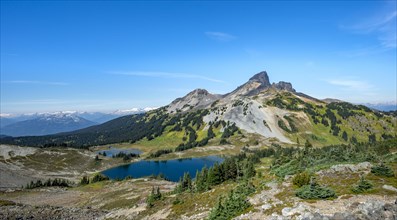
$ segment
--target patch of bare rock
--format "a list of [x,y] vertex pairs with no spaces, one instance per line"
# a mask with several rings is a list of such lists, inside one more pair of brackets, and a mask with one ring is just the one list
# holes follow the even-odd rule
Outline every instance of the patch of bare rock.
[[0,206],[0,219],[16,219],[20,220],[35,219],[62,219],[66,220],[83,219],[87,220],[96,219],[103,219],[107,213],[104,211],[87,208],[68,208],[64,207],[44,206],[37,206],[25,205],[17,204],[19,205],[5,206]]

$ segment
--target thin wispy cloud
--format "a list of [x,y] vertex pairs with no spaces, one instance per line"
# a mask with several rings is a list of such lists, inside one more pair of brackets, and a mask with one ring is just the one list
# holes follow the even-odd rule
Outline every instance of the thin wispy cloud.
[[[342,100],[358,103],[362,102],[366,102],[374,100],[380,100],[379,88],[372,84],[364,80],[355,79],[355,77],[351,77],[349,78],[336,79],[332,79],[324,80],[329,84],[333,86],[332,92],[335,94],[331,97],[337,97]],[[385,96],[381,98],[386,98]]]
[[327,80],[327,81],[329,84],[338,86],[346,90],[357,91],[372,91],[375,87],[369,83],[364,81],[354,80],[345,80],[335,79],[333,80]]
[[61,86],[66,86],[70,84],[68,83],[62,82],[58,82],[40,81],[22,80],[13,80],[11,81],[5,81],[2,83],[11,84],[27,84],[40,85],[44,85]]
[[379,54],[390,50],[391,48],[384,47],[381,45],[375,45],[377,46],[373,46],[356,49],[351,50],[339,51],[335,53],[337,54],[344,57],[351,58],[364,56],[373,55]]
[[341,25],[340,27],[344,30],[346,30],[356,34],[374,35],[379,42],[378,48],[374,49],[379,51],[379,48],[390,49],[395,49],[397,46],[397,17],[396,2],[389,2],[385,8],[371,15],[352,25]]
[[130,72],[109,72],[110,74],[117,75],[136,76],[150,77],[161,78],[173,78],[192,79],[198,79],[212,82],[221,83],[226,83],[225,81],[212,78],[204,76],[192,74],[180,73],[159,72],[148,72],[136,71],[132,71]]
[[3,103],[3,104],[10,105],[56,105],[68,103],[68,101],[55,99],[36,99],[38,100],[32,99],[34,100],[24,100],[20,101],[8,102]]
[[345,28],[351,29],[356,31],[359,33],[369,33],[374,31],[383,30],[384,26],[389,26],[395,19],[397,15],[397,11],[393,10],[385,14],[382,13],[382,15],[373,17],[364,21],[365,22],[360,23],[350,26],[345,26]]
[[148,100],[144,99],[140,100],[138,99],[134,99],[132,104],[132,101],[128,99],[25,99],[27,100],[22,100],[6,102],[1,103],[5,105],[16,106],[32,105],[37,106],[56,106],[63,105],[67,107],[67,108],[74,107],[78,106],[79,108],[92,107],[106,107],[116,105],[124,106],[137,105],[142,106],[146,106],[152,102],[167,102],[164,100],[160,99]]
[[222,32],[215,32],[207,31],[209,32],[205,32],[205,35],[210,38],[214,40],[226,42],[226,41],[230,41],[236,39],[236,36],[234,36],[230,34]]

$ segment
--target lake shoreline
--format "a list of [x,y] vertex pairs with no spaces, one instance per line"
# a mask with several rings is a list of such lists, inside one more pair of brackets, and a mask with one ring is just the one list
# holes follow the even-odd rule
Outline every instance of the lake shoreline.
[[197,170],[200,170],[204,167],[211,167],[216,164],[220,164],[225,159],[216,155],[211,156],[188,158],[180,158],[168,160],[147,160],[143,159],[127,164],[118,166],[101,171],[102,174],[108,177],[113,180],[116,179],[123,179],[127,177],[138,178],[163,175],[167,179],[173,182],[177,182],[186,172],[189,173],[192,178],[194,178]]

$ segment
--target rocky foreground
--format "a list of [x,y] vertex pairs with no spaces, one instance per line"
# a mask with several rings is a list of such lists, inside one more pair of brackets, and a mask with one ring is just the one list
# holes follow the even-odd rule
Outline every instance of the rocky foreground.
[[107,212],[88,208],[83,209],[81,208],[68,208],[64,207],[44,206],[36,206],[17,204],[19,205],[3,206],[0,207],[0,219],[17,219],[21,220],[30,219],[63,219],[67,220],[76,219],[87,219],[85,220],[94,219],[103,219]]
[[[397,200],[392,203],[385,203],[384,201],[373,199],[369,199],[362,203],[354,202],[347,206],[345,211],[341,212],[337,212],[332,214],[327,214],[323,213],[318,209],[316,210],[309,206],[303,203],[299,203],[297,206],[290,208],[284,208],[281,215],[275,214],[268,216],[262,216],[254,213],[250,213],[234,218],[239,220],[246,219],[258,219],[281,220],[295,219],[304,220],[362,220],[366,219],[371,220],[397,220]],[[332,206],[332,202],[330,200],[328,206]]]
[[[311,210],[311,208],[301,203],[297,207],[283,209],[282,215],[275,214],[268,216],[254,215],[253,213],[249,213],[236,218],[234,219],[260,219],[283,220],[293,219],[310,220],[356,220],[360,219],[377,220],[397,220],[397,200],[393,203],[387,203],[374,199],[370,199],[363,203],[354,203],[347,208],[351,211],[345,212],[339,212],[329,215]],[[47,205],[43,206],[36,206],[17,204],[8,204],[10,205],[0,206],[0,219],[18,219],[22,220],[27,219],[97,219],[107,219],[109,216],[109,212],[89,208],[78,208],[56,207]],[[192,216],[186,219],[198,219],[203,218],[203,216]],[[166,218],[166,216],[157,216],[159,219]],[[123,218],[128,218],[128,216],[123,216]]]

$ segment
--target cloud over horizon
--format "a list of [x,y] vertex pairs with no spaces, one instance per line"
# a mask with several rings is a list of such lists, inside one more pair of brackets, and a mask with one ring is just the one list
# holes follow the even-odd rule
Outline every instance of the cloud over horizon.
[[341,87],[348,90],[360,91],[373,89],[374,87],[374,86],[364,81],[352,80],[327,80],[328,83],[334,85]]
[[135,76],[151,77],[166,78],[176,78],[195,79],[199,79],[212,82],[221,83],[226,83],[225,81],[212,78],[204,76],[194,74],[180,73],[160,72],[155,72],[147,71],[149,72],[143,71],[111,71],[113,72],[109,72],[109,74],[116,75]]
[[61,86],[65,86],[69,85],[69,83],[61,82],[54,82],[44,81],[26,80],[12,80],[10,81],[5,81],[2,83],[11,84],[25,84],[42,85],[46,85]]
[[234,40],[235,38],[236,40],[236,36],[234,36],[230,34],[222,32],[215,32],[207,31],[209,32],[205,32],[205,35],[210,38],[214,40],[221,41],[225,42]]

